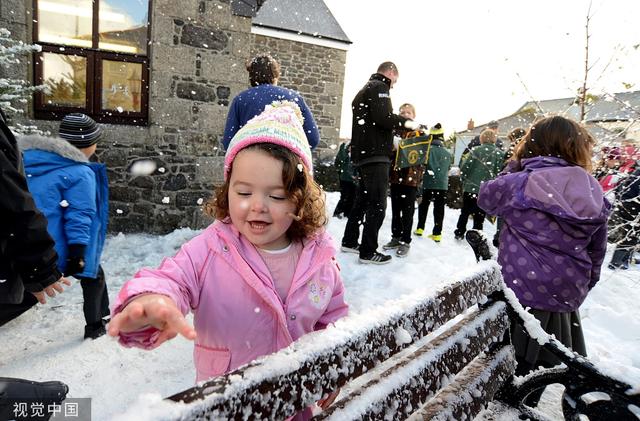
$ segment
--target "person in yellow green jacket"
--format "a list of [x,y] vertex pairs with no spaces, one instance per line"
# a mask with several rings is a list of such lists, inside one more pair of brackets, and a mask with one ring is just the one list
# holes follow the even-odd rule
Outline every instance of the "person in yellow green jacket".
[[414,234],[418,236],[423,235],[430,202],[433,201],[434,205],[433,210],[434,224],[432,232],[428,237],[436,242],[440,242],[441,238],[445,208],[448,186],[448,173],[451,166],[453,158],[451,154],[444,146],[444,131],[441,124],[438,123],[430,129],[430,143],[428,159],[422,185],[422,197],[418,209],[418,219],[417,228]]
[[495,178],[501,172],[504,162],[504,152],[495,146],[496,138],[496,134],[492,130],[486,129],[480,135],[480,139],[481,145],[472,149],[466,159],[462,162],[461,169],[461,180],[463,187],[463,204],[460,216],[458,220],[457,227],[454,233],[456,239],[462,240],[466,231],[466,226],[470,215],[473,217],[473,229],[478,230],[482,230],[486,213],[477,205],[477,196],[481,183]]

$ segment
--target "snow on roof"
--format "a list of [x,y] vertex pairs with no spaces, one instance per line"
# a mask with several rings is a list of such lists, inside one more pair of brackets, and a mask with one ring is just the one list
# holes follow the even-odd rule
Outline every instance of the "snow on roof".
[[351,42],[323,0],[266,0],[260,8],[252,22],[254,26],[264,27],[288,32],[337,41],[348,44]]

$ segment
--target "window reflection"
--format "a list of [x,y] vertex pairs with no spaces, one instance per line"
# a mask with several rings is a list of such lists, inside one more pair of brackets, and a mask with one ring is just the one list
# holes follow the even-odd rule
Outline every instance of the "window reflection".
[[141,112],[141,95],[142,83],[141,79],[142,69],[142,63],[130,63],[107,60],[103,60],[102,83],[102,109],[107,110],[113,110],[119,112]]
[[148,0],[100,0],[99,9],[99,48],[108,50],[139,54],[146,54],[147,46]]
[[78,56],[50,53],[44,52],[41,57],[43,72],[43,81],[47,88],[44,94],[44,104],[48,105],[74,107],[85,107],[86,99],[86,58]]
[[38,12],[38,39],[39,41],[83,47],[92,47],[92,23],[93,11],[92,0],[41,0],[37,2]]

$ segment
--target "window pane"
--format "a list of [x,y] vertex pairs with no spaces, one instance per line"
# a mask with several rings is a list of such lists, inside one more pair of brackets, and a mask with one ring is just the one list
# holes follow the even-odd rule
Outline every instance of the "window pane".
[[43,74],[43,83],[47,86],[48,91],[44,93],[44,105],[65,106],[84,108],[86,105],[86,70],[87,62],[85,57],[70,55],[66,55],[46,52],[41,55]]
[[103,60],[102,83],[102,109],[120,112],[141,112],[141,105],[140,101],[142,85],[141,77],[142,73],[142,63],[130,63],[107,60]]
[[109,50],[129,53],[146,54],[147,46],[148,0],[100,0],[99,9],[99,48]]
[[65,45],[85,47],[92,47],[92,0],[37,0],[38,14],[38,41],[57,43]]

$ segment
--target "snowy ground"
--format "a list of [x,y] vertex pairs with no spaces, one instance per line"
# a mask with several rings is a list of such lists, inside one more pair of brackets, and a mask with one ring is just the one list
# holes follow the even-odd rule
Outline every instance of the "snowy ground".
[[[92,397],[93,421],[108,420],[123,412],[144,394],[151,393],[168,396],[193,385],[195,375],[192,359],[192,344],[179,338],[152,351],[123,348],[106,336],[94,341],[83,341],[82,295],[79,283],[75,283],[67,292],[0,328],[0,375],[38,380],[61,380],[69,385],[71,398]],[[456,278],[456,273],[476,264],[471,250],[465,243],[455,241],[452,234],[459,212],[447,208],[443,242],[437,244],[426,238],[414,238],[410,255],[404,260],[395,258],[391,264],[384,266],[360,265],[353,254],[338,254],[352,313],[360,313],[418,289],[435,289]],[[640,266],[636,265],[629,270],[613,272],[604,267],[601,280],[581,308],[589,357],[602,368],[634,384],[640,384],[640,314],[637,309],[640,301]],[[163,257],[173,255],[180,245],[195,235],[196,231],[182,229],[162,237],[146,235],[119,235],[109,238],[103,259],[112,298],[123,284],[142,266],[156,266]],[[338,245],[346,222],[332,217],[328,229]],[[381,244],[390,239],[390,205],[379,238]],[[336,193],[328,193],[328,208],[332,211],[338,198]],[[487,223],[484,230],[493,236],[495,227]],[[550,408],[552,418],[557,418],[557,412]],[[431,214],[426,226],[431,229]]]

